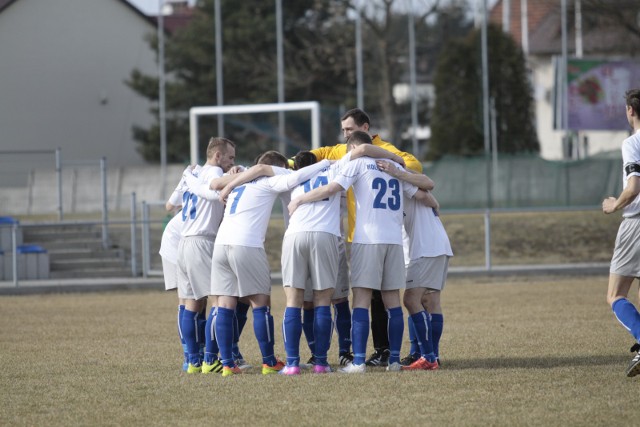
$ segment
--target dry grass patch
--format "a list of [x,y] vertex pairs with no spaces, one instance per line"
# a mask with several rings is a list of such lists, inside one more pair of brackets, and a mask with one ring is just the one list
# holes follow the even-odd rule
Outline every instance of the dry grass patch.
[[[440,371],[388,373],[376,368],[363,375],[347,376],[336,374],[316,376],[306,372],[299,377],[262,376],[256,368],[243,375],[224,379],[216,375],[189,376],[180,371],[181,357],[175,324],[175,294],[156,292],[143,292],[6,297],[0,298],[0,358],[4,364],[0,379],[0,419],[4,425],[187,425],[197,424],[251,425],[630,425],[636,421],[638,380],[624,377],[632,339],[617,323],[605,302],[606,277],[550,278],[530,278],[451,279],[443,295],[446,329],[441,343],[443,367]],[[280,331],[284,302],[282,287],[273,287],[273,312],[276,323],[276,351],[284,356]],[[254,365],[261,363],[250,321],[240,342],[246,357]],[[337,363],[336,345],[330,350],[330,362]],[[309,356],[303,338],[302,357]]]

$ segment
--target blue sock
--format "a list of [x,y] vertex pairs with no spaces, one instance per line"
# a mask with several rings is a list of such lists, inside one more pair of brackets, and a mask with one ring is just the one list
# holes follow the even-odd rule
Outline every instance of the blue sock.
[[287,366],[299,366],[300,357],[299,352],[299,348],[302,331],[301,309],[294,307],[286,307],[285,310],[283,322],[283,332],[284,346],[287,357]]
[[354,359],[353,363],[359,365],[365,363],[367,343],[369,332],[369,310],[364,308],[354,308],[352,311],[352,343],[354,355]]
[[198,340],[199,350],[201,354],[201,358],[203,358],[205,350],[206,342],[206,335],[205,331],[206,329],[206,325],[208,317],[206,313],[206,303],[201,312],[199,312],[198,317],[197,325],[198,331],[198,336],[197,334]]
[[182,331],[182,327],[181,324],[185,308],[185,306],[183,305],[179,305],[178,309],[177,320],[177,324],[179,336],[180,341],[183,349],[184,359],[184,363],[187,364],[188,362],[188,353],[185,340],[184,339]]
[[430,316],[427,311],[422,311],[411,315],[413,322],[421,356],[431,362],[435,362],[435,356],[433,348]]
[[234,310],[221,307],[217,307],[217,314],[215,320],[215,333],[220,353],[220,358],[223,365],[227,367],[234,367],[234,361],[232,353],[233,333],[233,322]]
[[239,349],[239,340],[247,320],[247,313],[250,305],[243,303],[238,301],[235,312],[234,323],[234,331],[233,354],[235,359],[242,359],[243,357]]
[[640,342],[640,314],[632,303],[625,298],[623,298],[615,301],[612,306],[613,311],[617,319],[631,334],[635,338],[637,342]]
[[410,355],[419,355],[420,351],[417,339],[416,338],[416,333],[414,323],[410,314],[407,319],[408,331],[409,331],[410,351]]
[[209,315],[206,322],[205,333],[205,347],[204,360],[207,364],[211,364],[218,359],[218,354],[219,350],[215,332],[215,324],[217,313],[217,307],[212,307]]
[[253,308],[254,331],[263,359],[263,363],[271,366],[275,365],[276,361],[274,351],[273,330],[271,326],[273,323],[273,319],[270,314],[268,306]]
[[388,363],[391,364],[400,362],[400,354],[404,329],[404,321],[403,312],[401,307],[395,307],[387,310],[388,314],[388,331],[390,355]]
[[327,355],[330,345],[331,340],[332,328],[331,310],[330,306],[318,306],[314,308],[315,316],[314,324],[315,342],[315,351],[316,364],[324,366],[328,366]]
[[189,362],[195,366],[200,366],[201,362],[201,359],[198,336],[198,327],[197,325],[199,313],[185,309],[182,317],[181,327],[187,348]]
[[432,334],[433,350],[436,358],[439,358],[439,342],[443,332],[443,322],[444,324],[443,314],[431,314],[431,328]]
[[351,314],[348,301],[345,301],[334,305],[335,311],[335,325],[338,337],[339,353],[349,352],[351,348]]
[[314,308],[310,309],[303,309],[303,321],[302,326],[304,333],[306,339],[310,350],[312,355],[315,355],[315,345],[314,322]]

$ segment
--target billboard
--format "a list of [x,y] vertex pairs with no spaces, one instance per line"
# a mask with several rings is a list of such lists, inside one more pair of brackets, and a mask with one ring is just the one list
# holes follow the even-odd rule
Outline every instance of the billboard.
[[628,89],[640,87],[640,62],[627,60],[619,61],[571,58],[567,60],[567,82],[568,128],[572,130],[627,130],[629,126],[626,119],[624,94]]

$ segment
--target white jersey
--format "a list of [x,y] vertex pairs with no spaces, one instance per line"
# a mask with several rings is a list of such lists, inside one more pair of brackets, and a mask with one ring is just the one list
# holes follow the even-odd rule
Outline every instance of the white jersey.
[[178,254],[178,246],[180,241],[183,222],[182,223],[181,212],[178,212],[167,224],[163,232],[161,242],[159,253],[162,257],[173,264],[177,264]]
[[265,236],[275,199],[282,193],[286,193],[284,196],[286,201],[290,199],[289,191],[300,183],[308,179],[321,169],[329,166],[329,161],[324,160],[295,172],[273,166],[275,177],[262,177],[239,186],[234,189],[229,195],[224,213],[224,217],[216,238],[215,245],[234,245],[263,248]]
[[[309,231],[327,232],[341,237],[341,202],[344,196],[344,191],[334,194],[327,199],[299,205],[290,219],[288,228],[286,229],[285,236],[298,232]],[[337,162],[321,170],[309,180],[305,181],[291,191],[291,196],[292,200],[303,195],[303,194],[321,186],[326,185],[334,179],[340,171],[350,160],[351,155],[349,153]]]
[[[640,129],[635,134],[625,139],[622,145],[623,175],[623,188],[626,188],[628,179],[631,176],[640,176]],[[640,195],[637,195],[633,202],[623,208],[623,217],[631,217],[640,214]],[[633,168],[628,173],[627,168]]]
[[[182,237],[195,236],[200,236],[215,237],[223,215],[224,210],[224,206],[218,199],[210,200],[196,195],[190,187],[183,194],[181,217],[183,222]],[[201,183],[208,183],[213,179],[223,176],[223,172],[221,168],[216,166],[206,165],[197,173],[192,174],[198,178]]]
[[[174,206],[178,206],[182,205],[183,195],[185,191],[186,191],[188,187],[184,179],[182,178],[168,199],[168,203]],[[197,164],[193,169],[193,173],[197,175],[203,167]]]
[[[376,164],[376,159],[363,157],[351,161],[343,168],[334,181],[346,189],[353,185],[356,207],[356,221],[353,239],[353,243],[364,244],[395,244],[402,245],[403,205],[403,194],[411,199],[419,189],[415,186],[393,177],[379,170]],[[396,162],[396,167],[403,169]]]
[[417,200],[405,198],[404,203],[404,225],[408,243],[405,247],[405,264],[408,264],[410,260],[414,260],[423,257],[435,257],[444,255],[453,256],[452,250],[448,236],[439,217],[434,209],[426,206]]

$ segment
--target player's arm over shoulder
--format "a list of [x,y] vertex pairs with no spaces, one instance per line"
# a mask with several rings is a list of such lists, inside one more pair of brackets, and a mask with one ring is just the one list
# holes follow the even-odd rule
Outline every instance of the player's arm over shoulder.
[[374,145],[378,146],[399,156],[403,159],[405,164],[406,168],[411,170],[415,172],[422,173],[423,170],[422,165],[412,154],[402,151],[397,148],[392,144],[385,141],[380,140],[378,137],[373,140]]

